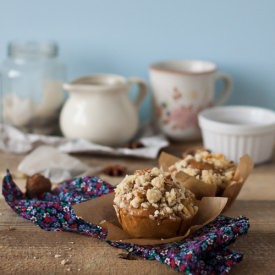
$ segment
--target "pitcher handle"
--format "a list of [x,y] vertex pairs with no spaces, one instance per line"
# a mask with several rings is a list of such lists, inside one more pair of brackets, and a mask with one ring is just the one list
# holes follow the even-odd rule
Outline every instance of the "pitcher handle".
[[229,98],[232,92],[232,80],[228,74],[221,72],[216,72],[215,79],[222,79],[224,83],[224,89],[221,94],[219,98],[214,101],[214,106],[219,106],[226,102]]
[[128,78],[129,85],[137,85],[138,87],[137,97],[134,102],[134,105],[138,108],[139,108],[145,97],[147,93],[147,86],[146,82],[142,79],[137,77],[132,77]]

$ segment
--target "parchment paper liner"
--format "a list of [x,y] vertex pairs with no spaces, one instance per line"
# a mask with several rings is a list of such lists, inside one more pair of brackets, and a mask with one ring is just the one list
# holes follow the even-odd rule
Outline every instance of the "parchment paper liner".
[[[253,164],[252,159],[247,155],[245,155],[240,158],[240,161],[237,166],[233,179],[226,188],[222,190],[221,197],[227,197],[228,201],[224,210],[225,211],[230,207],[237,197],[242,187],[253,168]],[[181,171],[176,174],[176,177],[181,184],[185,187],[192,191],[195,195],[197,199],[201,199],[203,197],[212,197],[217,196],[217,192],[221,190],[217,190],[217,186],[213,184],[208,184],[189,175]],[[181,159],[177,157],[164,152],[162,152],[159,158],[159,166],[166,171],[168,171],[168,168],[176,162],[180,161]]]
[[102,196],[98,198],[81,203],[73,206],[77,216],[82,218],[95,224],[99,225],[108,230],[108,234],[106,240],[118,241],[127,243],[131,243],[141,245],[149,245],[169,243],[171,242],[180,241],[186,238],[192,233],[207,224],[221,213],[227,202],[227,198],[215,197],[204,197],[199,203],[199,210],[192,222],[192,224],[188,231],[182,236],[177,236],[172,238],[166,239],[134,239],[130,237],[127,233],[123,231],[119,224],[113,205],[114,193]]

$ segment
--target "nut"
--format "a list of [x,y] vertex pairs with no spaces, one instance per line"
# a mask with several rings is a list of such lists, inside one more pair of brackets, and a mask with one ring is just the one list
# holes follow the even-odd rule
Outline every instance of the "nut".
[[152,204],[157,202],[160,201],[160,200],[162,196],[162,194],[160,190],[156,189],[148,189],[146,193],[146,197],[149,202],[152,203]]
[[103,173],[109,176],[114,177],[120,177],[125,176],[127,172],[127,168],[126,167],[119,164],[115,164],[117,165],[111,165],[106,167],[102,170],[102,174]]
[[36,196],[45,192],[50,192],[51,190],[51,182],[46,178],[42,175],[37,173],[29,177],[28,178],[26,184],[26,192],[27,196]]

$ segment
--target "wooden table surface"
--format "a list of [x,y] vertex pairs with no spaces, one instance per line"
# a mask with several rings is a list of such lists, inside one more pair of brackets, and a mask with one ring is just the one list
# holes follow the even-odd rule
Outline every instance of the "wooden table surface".
[[[70,233],[60,232],[46,232],[20,217],[13,212],[1,196],[0,201],[0,274],[61,274],[65,273],[74,274],[178,274],[174,270],[155,261],[146,261],[138,258],[134,260],[126,260],[119,257],[124,251],[113,248],[101,241],[88,237]],[[248,234],[239,238],[230,248],[245,254],[243,261],[232,269],[232,274],[275,274],[275,153],[271,162],[257,166],[251,174],[234,205],[226,214],[230,216],[244,215],[250,219],[251,226]],[[138,168],[150,167],[156,164],[156,160],[146,160],[130,158],[115,158],[86,155],[74,155],[86,163],[92,165],[104,165],[119,163],[126,165],[130,172]],[[14,172],[25,155],[16,155],[0,152],[0,172],[4,172],[7,167]],[[164,150],[168,152],[178,154],[183,151],[183,146],[176,144]],[[112,183],[116,183],[120,178],[104,178]],[[24,191],[25,180],[16,181]],[[62,260],[69,260],[65,266],[61,264]],[[184,147],[193,146],[193,144],[188,144]]]

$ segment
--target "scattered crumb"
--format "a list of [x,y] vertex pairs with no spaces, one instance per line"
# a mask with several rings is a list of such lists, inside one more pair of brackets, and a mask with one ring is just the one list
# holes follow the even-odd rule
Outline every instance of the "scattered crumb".
[[70,247],[67,249],[71,251],[73,249]]
[[81,271],[80,267],[79,269],[78,267],[78,271]]
[[59,254],[54,255],[55,258],[60,258],[62,256]]
[[35,257],[34,255],[33,259],[37,259],[36,255]]
[[0,211],[0,216],[2,216],[2,213]]
[[72,241],[68,243],[73,244],[76,243]]
[[69,268],[65,269],[69,272],[72,270]]
[[61,265],[65,265],[70,263],[70,261],[66,259],[64,259],[61,261]]

